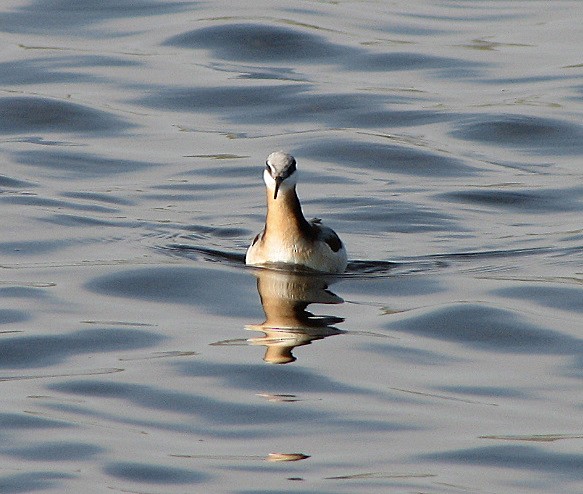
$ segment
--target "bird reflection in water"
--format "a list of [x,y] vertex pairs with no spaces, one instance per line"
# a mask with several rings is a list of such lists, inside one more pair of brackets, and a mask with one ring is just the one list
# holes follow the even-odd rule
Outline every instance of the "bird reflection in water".
[[249,330],[262,332],[263,336],[247,339],[248,344],[266,346],[266,351],[263,360],[269,363],[284,364],[297,360],[292,352],[295,347],[306,345],[317,340],[345,332],[332,326],[342,322],[344,318],[327,315],[316,315],[306,310],[309,304],[340,304],[345,301],[327,288],[334,280],[334,276],[303,272],[263,269],[257,269],[254,274],[257,278],[257,287],[266,319],[262,324],[253,324],[244,326]]
[[253,272],[257,279],[257,287],[266,320],[262,323],[245,325],[245,329],[263,333],[263,335],[243,340],[241,339],[218,342],[214,345],[243,344],[266,347],[263,359],[267,363],[282,364],[293,363],[296,359],[292,352],[296,347],[310,344],[313,340],[318,340],[345,332],[334,327],[334,325],[343,322],[344,318],[327,315],[315,315],[305,309],[311,304],[340,304],[345,301],[327,288],[335,281],[334,275],[325,275],[312,272],[266,269],[258,268]]

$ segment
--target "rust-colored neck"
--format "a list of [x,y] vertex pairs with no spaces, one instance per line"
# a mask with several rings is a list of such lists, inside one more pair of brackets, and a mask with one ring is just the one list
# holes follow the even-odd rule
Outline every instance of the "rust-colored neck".
[[283,236],[289,238],[300,235],[309,238],[313,235],[311,227],[303,215],[300,203],[296,193],[295,186],[294,188],[283,190],[279,189],[277,199],[274,199],[273,192],[267,189],[267,203],[266,236]]

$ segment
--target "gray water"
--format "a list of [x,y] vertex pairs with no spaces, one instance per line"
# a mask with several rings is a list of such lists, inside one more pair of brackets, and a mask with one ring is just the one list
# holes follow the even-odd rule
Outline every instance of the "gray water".
[[[205,2],[141,0],[9,0],[0,6],[0,296],[0,492],[279,493],[518,493],[583,492],[583,316],[583,1],[276,1]],[[298,190],[307,217],[319,216],[339,233],[349,249],[348,273],[335,278],[245,268],[244,251],[265,220],[263,165],[266,155],[280,148],[295,154],[301,176]]]

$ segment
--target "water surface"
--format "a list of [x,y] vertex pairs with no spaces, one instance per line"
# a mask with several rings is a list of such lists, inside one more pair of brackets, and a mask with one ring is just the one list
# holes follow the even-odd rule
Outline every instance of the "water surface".
[[[574,1],[541,2],[338,2],[46,1],[13,0],[0,8],[0,27],[4,48],[0,54],[0,267],[0,492],[214,492],[218,493],[577,492],[583,480],[582,430],[583,185],[582,4]],[[263,161],[270,151],[286,149],[298,158],[299,192],[306,215],[320,217],[340,234],[349,249],[348,273],[335,277],[245,268],[244,251],[264,220]]]

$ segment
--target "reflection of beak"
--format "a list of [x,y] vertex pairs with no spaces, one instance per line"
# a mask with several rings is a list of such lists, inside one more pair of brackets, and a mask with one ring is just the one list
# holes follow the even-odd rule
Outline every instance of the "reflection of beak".
[[275,178],[275,186],[274,197],[274,201],[277,197],[278,191],[280,186],[283,181],[283,178],[278,176],[278,177]]

